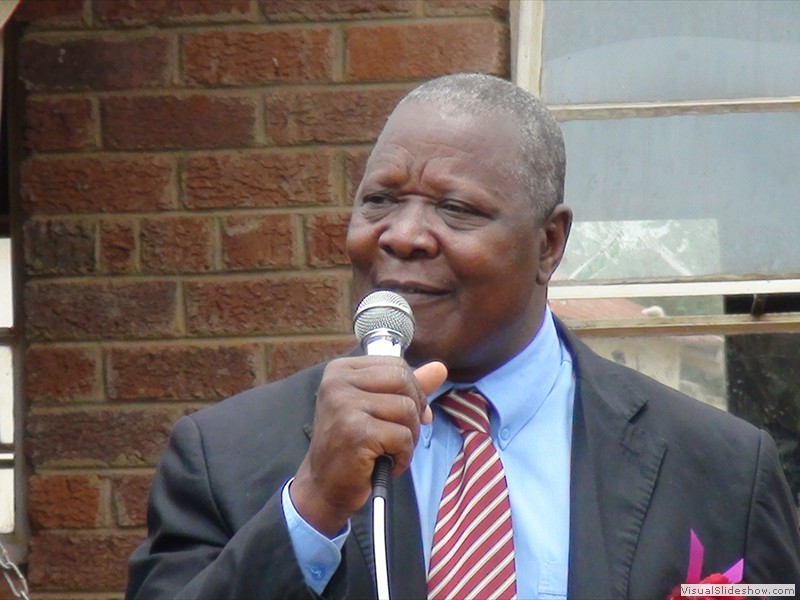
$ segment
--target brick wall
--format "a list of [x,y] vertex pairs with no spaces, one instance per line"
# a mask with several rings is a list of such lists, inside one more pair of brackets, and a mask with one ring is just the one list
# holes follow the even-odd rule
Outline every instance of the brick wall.
[[16,56],[25,91],[20,203],[23,224],[26,451],[31,476],[28,503],[31,528],[29,579],[38,598],[119,597],[125,587],[127,555],[144,535],[146,496],[152,470],[173,422],[182,414],[351,347],[349,324],[352,302],[343,243],[350,200],[367,151],[391,106],[415,81],[445,73],[472,69],[508,76],[508,8],[506,0],[24,0],[16,17],[23,31]]

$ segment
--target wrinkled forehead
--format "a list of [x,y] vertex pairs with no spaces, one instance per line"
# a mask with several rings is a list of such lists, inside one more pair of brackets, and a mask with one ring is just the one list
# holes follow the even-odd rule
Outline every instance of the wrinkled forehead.
[[405,132],[412,131],[417,137],[443,138],[447,140],[456,139],[467,147],[471,147],[470,140],[482,143],[500,143],[505,146],[511,146],[518,141],[518,128],[514,127],[511,118],[500,111],[488,109],[478,111],[451,104],[407,101],[396,107],[389,117],[378,139],[378,143],[390,136],[394,137]]
[[495,168],[500,174],[511,175],[516,168],[521,157],[521,148],[519,130],[508,116],[497,111],[476,112],[465,110],[456,106],[431,103],[406,102],[401,104],[392,112],[378,138],[370,156],[368,167],[387,155],[401,152],[426,158],[431,154],[445,154],[485,168]]

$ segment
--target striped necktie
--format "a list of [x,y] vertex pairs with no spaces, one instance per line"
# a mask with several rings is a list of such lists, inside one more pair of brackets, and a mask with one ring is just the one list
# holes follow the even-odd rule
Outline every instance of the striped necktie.
[[428,598],[432,600],[461,598],[490,599],[516,599],[516,581],[510,507],[507,485],[502,464],[489,434],[488,400],[475,391],[453,391],[437,400],[437,404],[446,412],[463,437],[462,447],[455,460],[445,485],[437,516],[433,539],[428,577]]

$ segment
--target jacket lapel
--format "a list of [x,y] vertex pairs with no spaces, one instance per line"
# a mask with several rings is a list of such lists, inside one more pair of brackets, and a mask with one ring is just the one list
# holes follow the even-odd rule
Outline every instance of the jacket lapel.
[[618,371],[592,352],[581,342],[561,328],[562,335],[575,358],[577,383],[574,416],[571,470],[570,559],[567,596],[579,598],[627,597],[633,559],[666,448],[665,441],[635,425],[632,421],[640,411],[645,409],[646,399],[616,375]]

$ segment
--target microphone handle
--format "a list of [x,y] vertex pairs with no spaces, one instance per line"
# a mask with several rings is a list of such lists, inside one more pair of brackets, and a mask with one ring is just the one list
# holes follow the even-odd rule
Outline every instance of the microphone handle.
[[[376,459],[371,479],[373,491],[373,547],[375,566],[377,600],[390,600],[391,596],[389,580],[389,566],[387,530],[388,514],[390,509],[389,496],[393,458],[384,454]],[[402,356],[404,348],[397,336],[386,332],[372,336],[368,334],[362,341],[365,354],[372,356]]]
[[[372,334],[367,334],[362,341],[365,352],[368,356],[393,356],[402,357],[404,349],[400,339],[396,334],[386,331],[379,331]],[[393,465],[393,457],[386,455],[376,458],[372,478],[373,494],[386,500],[391,479],[391,469]]]
[[376,497],[380,497],[386,499],[388,498],[389,487],[391,482],[391,470],[393,465],[393,461],[391,457],[387,455],[383,455],[376,459],[371,480],[372,482],[373,493]]

